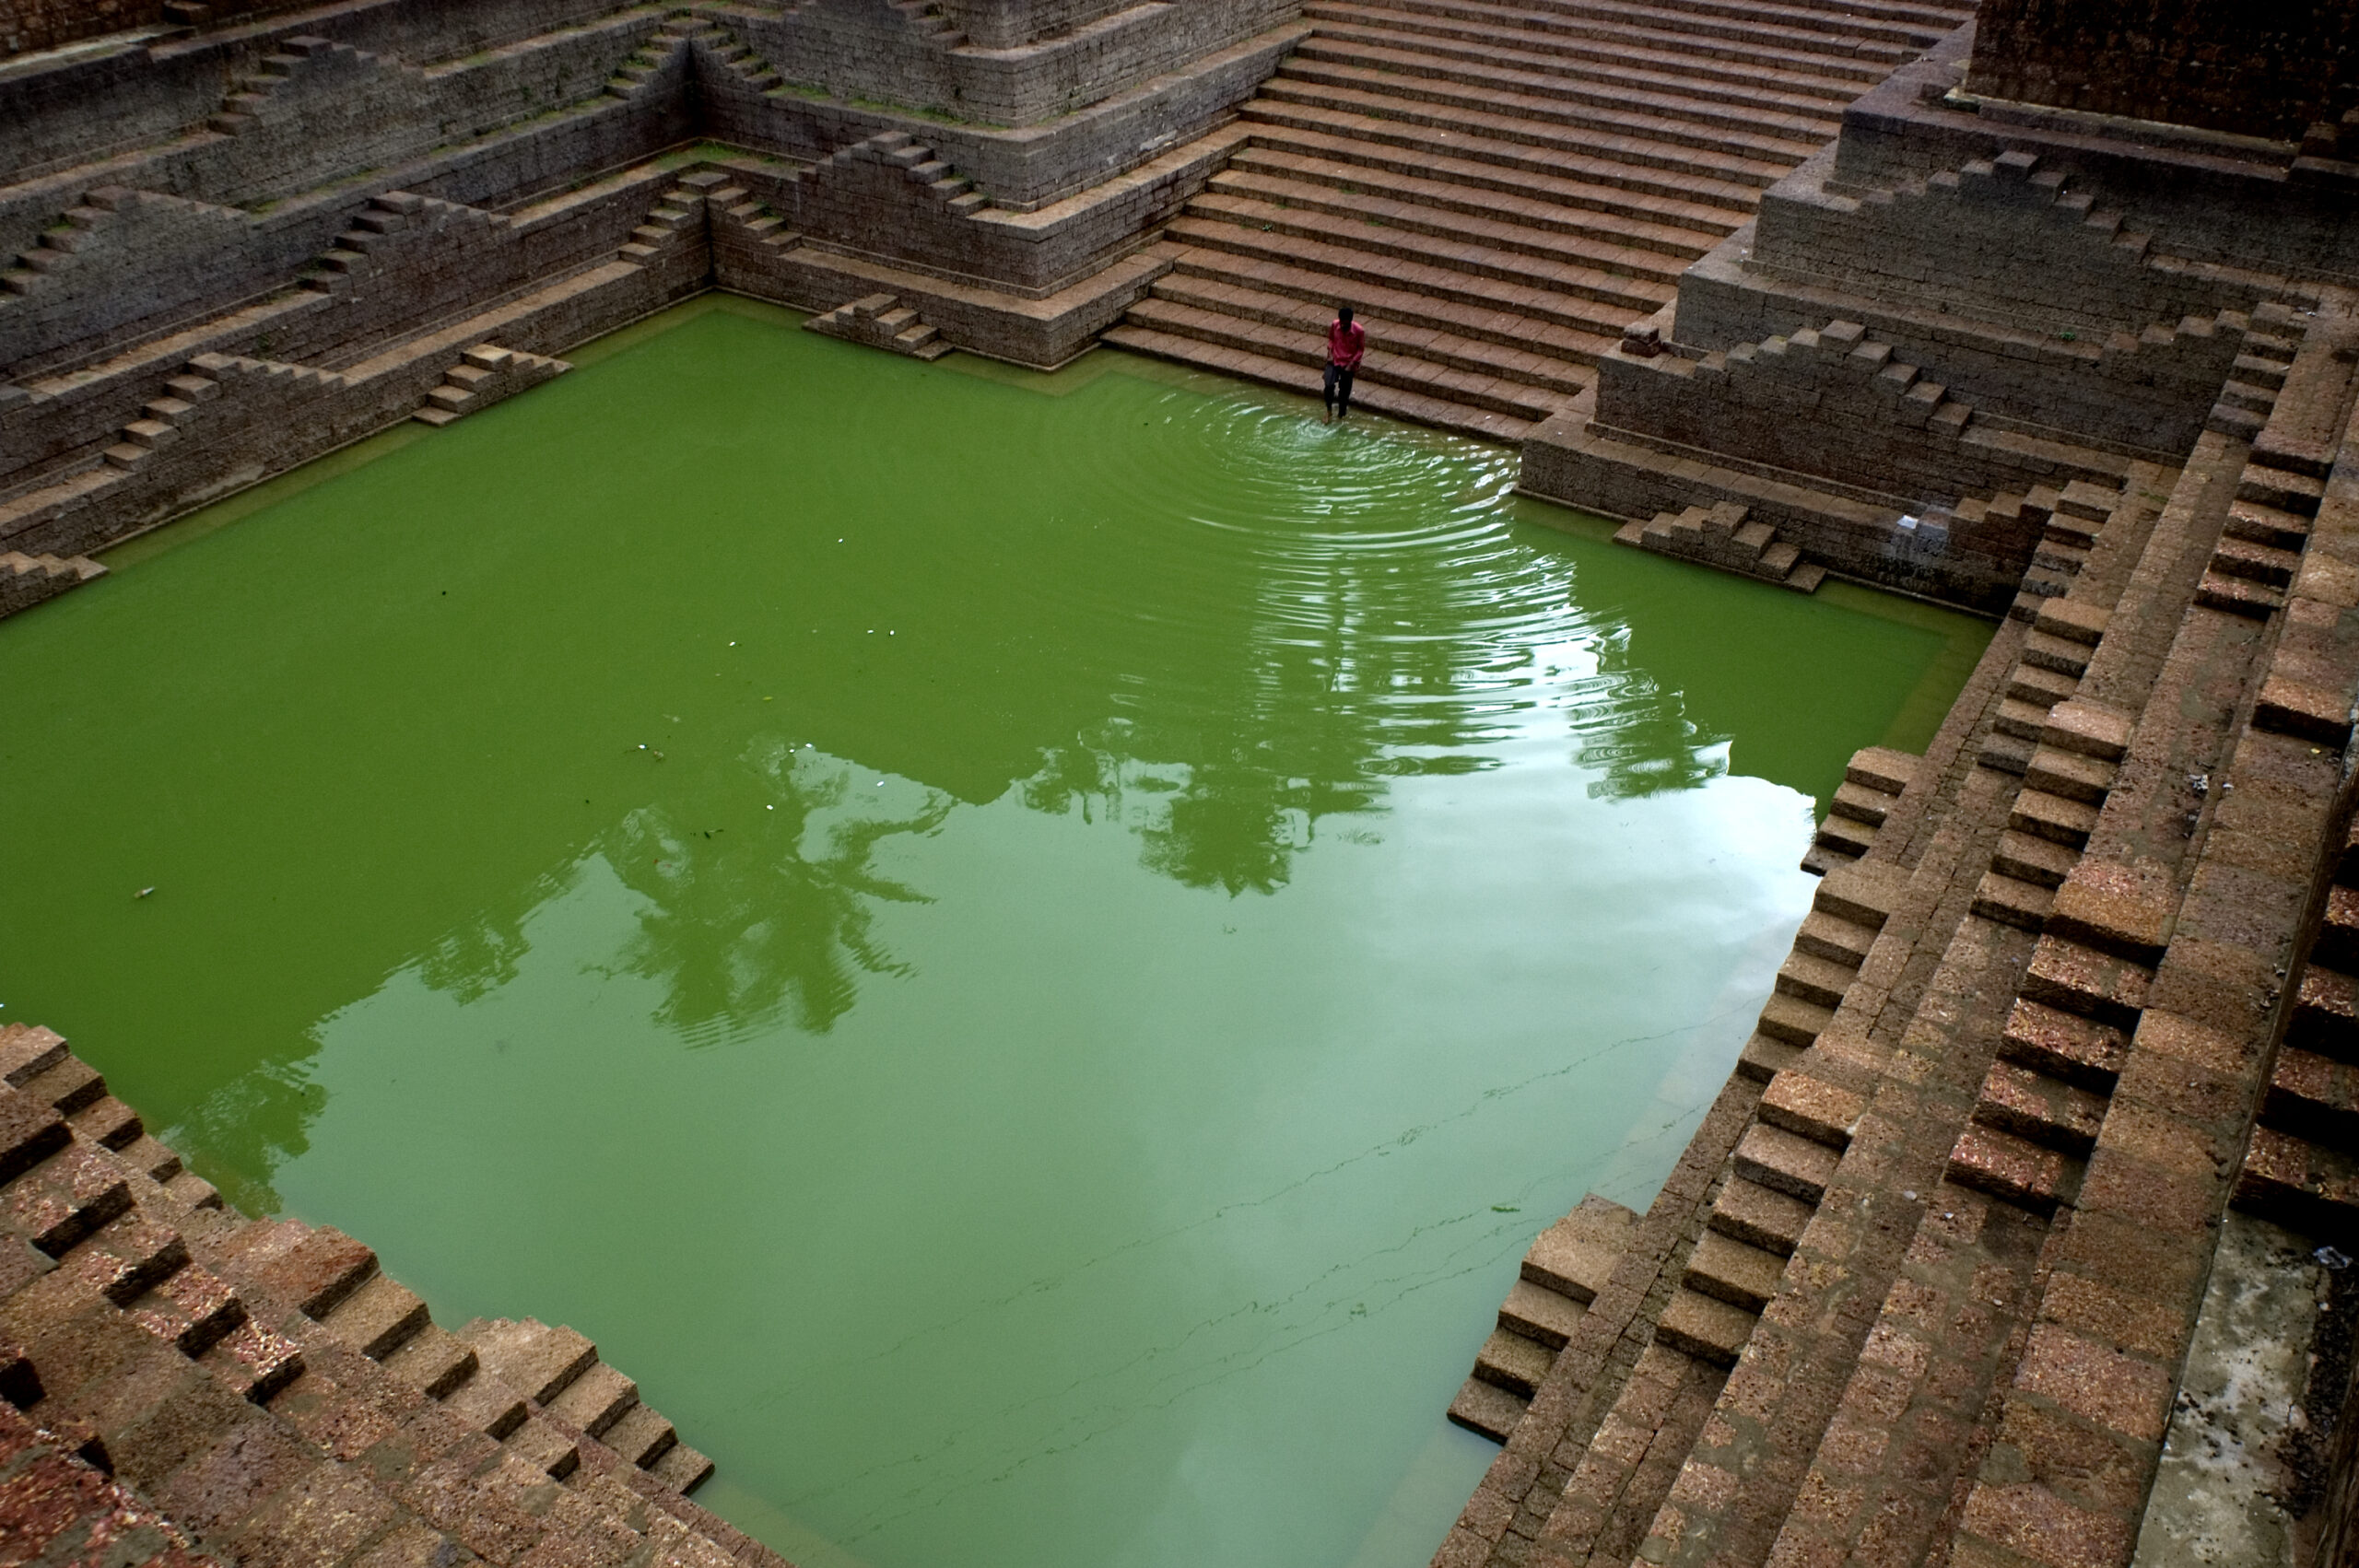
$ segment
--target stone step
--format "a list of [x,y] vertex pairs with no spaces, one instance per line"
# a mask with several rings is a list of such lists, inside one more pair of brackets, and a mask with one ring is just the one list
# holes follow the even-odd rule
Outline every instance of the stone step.
[[1753,1081],[1766,1083],[1778,1072],[1792,1065],[1800,1057],[1803,1048],[1771,1037],[1755,1029],[1741,1051],[1735,1071]]
[[2240,477],[2235,498],[2308,519],[2316,519],[2324,492],[2325,481],[2312,476],[2248,464]]
[[2078,690],[2079,679],[2054,671],[2019,663],[2011,673],[2005,696],[2008,699],[2038,708],[2043,712],[2059,702],[2071,699]]
[[2297,551],[2306,543],[2313,521],[2310,517],[2252,501],[2240,500],[2233,503],[2224,531],[2227,537],[2285,551]]
[[2128,1032],[2134,1031],[2154,972],[2149,966],[2048,934],[2040,938],[2019,989],[2024,998]]
[[1890,915],[1906,895],[1910,873],[1903,867],[1872,863],[1842,868],[1829,872],[1814,891],[1812,908],[1881,933]]
[[1776,976],[1776,993],[1832,1011],[1839,1006],[1852,980],[1858,977],[1856,967],[1798,950],[1790,953]]
[[1840,109],[1824,99],[1784,94],[1765,79],[1749,99],[1738,88],[1705,81],[1671,79],[1641,69],[1601,64],[1568,72],[1556,60],[1494,48],[1470,52],[1443,41],[1347,27],[1320,29],[1288,58],[1288,67],[1313,61],[1355,68],[1355,81],[1369,74],[1407,76],[1421,84],[1447,84],[1479,91],[1486,100],[1579,104],[1614,111],[1632,111],[1776,141],[1825,141],[1838,124]]
[[1896,50],[1892,64],[1929,46],[1956,25],[1957,15],[1944,7],[1890,6],[1869,0],[1854,11],[1810,3],[1749,6],[1738,0],[1673,0],[1662,5],[1603,4],[1599,0],[1535,0],[1534,10],[1579,15],[1638,13],[1659,16],[1671,25],[1698,26],[1711,20],[1749,20],[1757,25],[1788,28],[1824,39],[1830,52]]
[[2056,895],[2052,886],[2011,876],[1993,869],[1980,878],[1969,908],[1974,916],[2036,933],[2044,930]]
[[1786,21],[1757,14],[1743,18],[1696,13],[1678,6],[1610,2],[1576,6],[1506,6],[1483,4],[1481,0],[1381,0],[1382,10],[1409,18],[1473,18],[1547,37],[1634,38],[1673,53],[1688,42],[1708,58],[1761,63],[1760,51],[1776,51],[1773,59],[1791,59],[1859,85],[1854,94],[1879,80],[1915,50],[1909,44],[1878,39],[1829,37],[1818,18]]
[[1922,770],[1923,759],[1919,756],[1885,747],[1874,746],[1861,749],[1854,754],[1845,767],[1847,781],[1893,796],[1900,795]]
[[[1253,198],[1211,192],[1191,202],[1171,237],[1202,245],[1220,242],[1203,230],[1220,223],[1279,240],[1289,254],[1332,268],[1332,261],[1323,253],[1304,254],[1298,242],[1320,245],[1326,252],[1345,248],[1365,262],[1379,259],[1456,276],[1482,278],[1514,288],[1538,288],[1582,298],[1639,315],[1649,314],[1670,299],[1675,287],[1668,277],[1636,276],[1627,270],[1610,270],[1602,258],[1582,254],[1568,244],[1564,254],[1551,256],[1508,251],[1478,239],[1460,241],[1365,219],[1340,228],[1314,213]],[[1402,276],[1398,267],[1386,267],[1379,278]]]
[[1449,1405],[1447,1414],[1450,1422],[1503,1445],[1508,1441],[1529,1408],[1530,1401],[1487,1381],[1470,1377]]
[[1814,908],[1806,916],[1793,942],[1796,949],[1817,958],[1842,965],[1855,971],[1863,963],[1876,938],[1877,929]]
[[1897,797],[1896,793],[1889,793],[1847,779],[1837,790],[1830,803],[1830,813],[1873,826],[1881,826]]
[[2313,963],[2302,972],[2286,1036],[2288,1042],[2340,1061],[2359,1062],[2359,980],[2348,974]]
[[[1190,213],[1172,222],[1168,237],[1184,247],[1175,259],[1175,270],[1281,293],[1297,294],[1292,279],[1316,279],[1315,301],[1331,311],[1339,293],[1372,300],[1382,291],[1411,292],[1440,304],[1468,307],[1477,314],[1496,314],[1498,331],[1510,332],[1523,321],[1555,326],[1596,341],[1604,353],[1622,329],[1609,323],[1628,319],[1629,308],[1576,295],[1552,293],[1440,264],[1410,263],[1363,252],[1339,240],[1296,240],[1218,216],[1200,216]],[[1413,305],[1391,319],[1415,321]]]
[[426,1302],[381,1273],[373,1275],[321,1320],[329,1333],[346,1345],[374,1361],[383,1361],[421,1331],[429,1321]]
[[[1208,184],[1213,191],[1331,215],[1347,225],[1376,217],[1391,227],[1448,238],[1475,240],[1502,250],[1586,263],[1620,266],[1638,275],[1651,274],[1675,286],[1678,274],[1697,253],[1698,235],[1514,197],[1347,165],[1316,163],[1293,155],[1248,147]],[[1654,229],[1655,245],[1640,244],[1628,229]]]
[[1516,144],[1491,144],[1459,152],[1438,145],[1411,146],[1264,121],[1252,125],[1250,141],[1235,155],[1232,165],[1282,169],[1296,178],[1378,190],[1445,206],[1453,202],[1501,202],[1510,213],[1559,214],[1579,223],[1590,220],[1570,214],[1593,214],[1630,226],[1633,243],[1673,254],[1699,246],[1707,250],[1736,224],[1755,193],[1742,186],[1695,193],[1682,191],[1674,181],[1646,179],[1639,171],[1617,168],[1603,179],[1538,164]]
[[1576,62],[1643,76],[1669,91],[1743,89],[1753,79],[1772,86],[1796,104],[1819,104],[1837,114],[1861,91],[1862,77],[1832,70],[1824,57],[1770,47],[1715,49],[1694,36],[1601,23],[1582,25],[1567,18],[1479,6],[1412,9],[1340,0],[1312,0],[1303,14],[1323,24],[1320,35],[1360,39],[1392,36],[1413,39],[1428,51],[1447,50],[1480,59],[1488,52],[1527,69],[1544,69],[1543,62]]
[[2070,1154],[2084,1156],[2093,1149],[2107,1102],[2107,1096],[2011,1061],[2000,1060],[1989,1070],[1971,1116],[1975,1121],[2038,1145]]
[[1661,1345],[1719,1366],[1733,1366],[1759,1319],[1757,1314],[1684,1285],[1674,1292],[1657,1322],[1654,1340]]
[[1555,1363],[1555,1353],[1552,1348],[1505,1328],[1494,1329],[1478,1352],[1473,1375],[1527,1399],[1532,1397]]
[[[1193,338],[1218,348],[1238,349],[1274,362],[1289,362],[1298,367],[1298,386],[1306,391],[1317,385],[1325,356],[1324,342],[1307,333],[1273,327],[1252,320],[1219,314],[1166,298],[1150,298],[1134,306],[1127,318],[1131,324],[1169,335]],[[1500,378],[1460,369],[1407,354],[1371,347],[1363,361],[1355,389],[1356,402],[1363,388],[1395,387],[1536,423],[1557,411],[1558,404]]]
[[1845,815],[1831,813],[1822,822],[1813,840],[1816,846],[1850,859],[1857,859],[1865,855],[1872,846],[1877,829],[1873,825]]
[[1759,1015],[1758,1031],[1775,1040],[1802,1048],[1812,1045],[1833,1016],[1831,1008],[1781,990],[1774,992]]
[[2129,1052],[2128,1034],[2120,1028],[2021,997],[2013,1004],[2004,1027],[1999,1051],[2002,1059],[2096,1093],[2109,1094]]
[[[1223,349],[1195,339],[1127,324],[1109,329],[1101,338],[1107,344],[1219,373],[1297,392],[1308,392],[1298,366],[1256,354]],[[1387,385],[1355,391],[1355,408],[1501,442],[1520,442],[1533,427],[1532,422]]]
[[1239,111],[1250,121],[1284,123],[1344,134],[1359,122],[1392,128],[1376,139],[1402,145],[1433,144],[1458,156],[1484,156],[1499,143],[1520,148],[1518,164],[1604,180],[1617,165],[1634,169],[1646,184],[1696,181],[1697,186],[1750,189],[1755,197],[1790,166],[1788,158],[1733,157],[1706,148],[1668,144],[1645,135],[1601,134],[1602,128],[1453,105],[1401,100],[1380,90],[1280,76]]
[[387,1370],[427,1396],[438,1399],[447,1398],[475,1375],[480,1363],[473,1348],[429,1320],[381,1360]]
[[1311,135],[1326,139],[1331,155],[1392,164],[1392,159],[1449,171],[1450,178],[1478,187],[1483,183],[1458,164],[1497,170],[1502,180],[1568,179],[1597,188],[1624,191],[1663,223],[1688,217],[1734,228],[1759,200],[1760,188],[1748,181],[1720,179],[1686,168],[1628,160],[1590,150],[1583,138],[1541,127],[1501,126],[1493,131],[1435,125],[1392,116],[1376,103],[1354,104],[1255,99],[1239,110],[1254,145],[1295,146]]
[[2011,830],[2044,839],[2075,851],[2084,848],[2098,819],[2099,808],[2085,802],[2071,800],[2027,786],[2019,792],[2010,811],[2008,825]]
[[2252,619],[2264,619],[2284,606],[2284,592],[2246,577],[2224,574],[2216,568],[2207,570],[2198,585],[2195,599],[2200,605]]
[[[1372,355],[1401,350],[1418,361],[1471,375],[1514,380],[1566,398],[1576,396],[1594,380],[1590,369],[1544,351],[1468,338],[1426,325],[1402,322],[1381,314],[1365,292],[1354,293],[1358,318],[1369,330]],[[1323,365],[1326,326],[1332,318],[1333,289],[1324,304],[1268,294],[1252,287],[1191,275],[1168,275],[1152,285],[1152,298],[1211,314],[1231,316],[1269,329],[1281,336],[1272,340],[1303,347]],[[1150,316],[1140,316],[1141,324],[1156,325]],[[1537,333],[1549,330],[1530,322]],[[1262,348],[1272,358],[1284,357]]]
[[2010,828],[2001,834],[1992,860],[1992,870],[2000,874],[2049,889],[2060,887],[2082,857],[2078,848],[2048,837]]
[[1757,1315],[1776,1294],[1785,1266],[1785,1255],[1757,1246],[1716,1229],[1708,1229],[1698,1239],[1689,1259],[1684,1278],[1685,1287]]
[[2320,1145],[2343,1150],[2359,1149],[2359,1067],[2290,1045],[2281,1046],[2263,1100],[2260,1117],[2265,1126]]
[[1959,1137],[1949,1158],[1946,1172],[1948,1180],[2042,1215],[2050,1215],[2076,1193],[2082,1162],[2057,1151],[2037,1145],[2008,1132],[1974,1122]]
[[2352,1245],[2359,1235],[2359,1160],[2345,1151],[2322,1147],[2293,1134],[2264,1125],[2254,1128],[2232,1196],[2234,1206],[2304,1234]]
[[573,1380],[546,1406],[551,1414],[594,1437],[601,1436],[640,1401],[636,1384],[604,1363],[594,1363]]
[[645,1467],[646,1472],[685,1497],[690,1494],[710,1479],[714,1469],[713,1461],[684,1443],[676,1443],[662,1455],[654,1464]]
[[1556,391],[1583,388],[1594,380],[1590,369],[1614,344],[1607,336],[1423,294],[1351,283],[1316,271],[1253,263],[1225,252],[1187,248],[1176,252],[1173,270],[1152,285],[1152,295],[1309,334],[1320,344],[1339,296],[1349,295],[1360,318],[1379,338],[1403,333],[1422,352],[1479,359],[1497,369],[1512,369]]
[[518,1320],[475,1318],[456,1330],[456,1337],[475,1349],[485,1371],[536,1404],[546,1405],[598,1361],[595,1346],[570,1328],[546,1325],[531,1318]]
[[2025,637],[2023,663],[2033,668],[2055,673],[2077,682],[2086,672],[2091,649],[2088,645],[2045,632],[2036,627]]
[[1837,1151],[1782,1129],[1755,1122],[1746,1129],[1732,1157],[1735,1175],[1760,1186],[1814,1206],[1821,1201],[1841,1157]]
[[1586,1304],[1520,1278],[1511,1287],[1498,1315],[1498,1326],[1553,1350],[1562,1350],[1587,1310]]
[[1738,1176],[1731,1176],[1716,1198],[1707,1223],[1714,1231],[1781,1258],[1791,1255],[1815,1210],[1814,1204]]
[[2299,551],[2228,536],[2216,545],[2212,560],[2212,570],[2224,575],[2246,579],[2281,591],[2289,586],[2303,559]]
[[643,1402],[632,1405],[601,1436],[601,1441],[636,1469],[650,1469],[677,1441],[676,1432],[670,1422]]
[[1519,1272],[1523,1281],[1583,1305],[1594,1300],[1615,1269],[1636,1217],[1631,1210],[1591,1193],[1567,1215],[1541,1234],[1532,1245]]
[[1985,736],[1978,758],[1979,765],[2020,778],[2028,769],[2035,744],[2006,729],[1995,728]]
[[2118,770],[2116,764],[2043,743],[2033,751],[2025,774],[2026,787],[2057,797],[2092,806],[2101,806],[2112,788]]
[[1289,56],[1262,88],[1262,98],[1320,103],[1449,128],[1498,135],[1548,129],[1582,134],[1634,160],[1681,168],[1766,187],[1813,152],[1823,136],[1800,121],[1760,127],[1743,117],[1691,101],[1583,90],[1575,85],[1543,79],[1523,82],[1504,72],[1496,85],[1463,83],[1431,74],[1409,75],[1406,67],[1431,71],[1434,64],[1405,55],[1393,72],[1296,56]]

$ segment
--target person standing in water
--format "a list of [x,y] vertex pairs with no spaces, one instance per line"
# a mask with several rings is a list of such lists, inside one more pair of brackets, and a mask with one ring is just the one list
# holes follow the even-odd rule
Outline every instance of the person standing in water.
[[1355,376],[1365,353],[1366,329],[1355,322],[1352,307],[1342,306],[1330,328],[1324,380],[1324,412],[1321,422],[1347,416]]

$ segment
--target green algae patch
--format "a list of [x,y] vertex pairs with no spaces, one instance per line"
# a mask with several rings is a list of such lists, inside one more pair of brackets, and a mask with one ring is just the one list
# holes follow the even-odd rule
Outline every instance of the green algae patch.
[[921,366],[795,332],[787,314],[723,300],[675,312],[594,346],[569,377],[437,432],[395,433],[114,553],[112,576],[0,626],[12,691],[0,776],[19,827],[0,848],[0,1018],[50,1022],[237,1202],[335,1224],[369,1241],[443,1320],[527,1315],[580,1328],[722,1467],[705,1499],[812,1568],[1407,1568],[1428,1556],[1493,1449],[1441,1419],[1532,1235],[1590,1189],[1643,1207],[1727,1073],[1813,891],[1795,865],[1854,748],[1921,743],[1989,628],[1865,592],[1806,599],[1537,525],[1508,451],[1379,423],[1322,427],[1307,405],[1100,352],[1051,378],[957,357]]

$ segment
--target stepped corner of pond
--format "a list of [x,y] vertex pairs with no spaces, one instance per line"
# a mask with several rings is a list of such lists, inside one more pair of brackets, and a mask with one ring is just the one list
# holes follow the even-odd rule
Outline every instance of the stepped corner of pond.
[[1923,745],[1989,634],[1983,623],[1860,590],[1801,598],[1537,524],[1508,451],[1385,424],[1323,427],[1307,404],[1102,351],[1054,377],[891,357],[799,332],[784,311],[712,300],[637,327],[550,385],[436,432],[387,438],[119,551],[111,577],[0,626],[13,691],[0,782],[24,822],[0,850],[0,1017],[53,1024],[229,1197],[360,1236],[445,1320],[530,1316],[587,1333],[721,1469],[701,1498],[810,1568],[1411,1568],[1426,1561],[1494,1450],[1442,1419],[1532,1237],[1591,1189],[1643,1208],[1729,1071],[1813,886],[1796,865],[1854,749]]

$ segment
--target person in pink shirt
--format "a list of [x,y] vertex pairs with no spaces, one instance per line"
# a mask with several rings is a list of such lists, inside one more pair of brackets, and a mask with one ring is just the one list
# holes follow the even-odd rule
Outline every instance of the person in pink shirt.
[[1352,307],[1341,306],[1328,333],[1327,360],[1324,376],[1324,422],[1330,418],[1339,419],[1347,415],[1354,380],[1366,349],[1366,328],[1355,322]]

